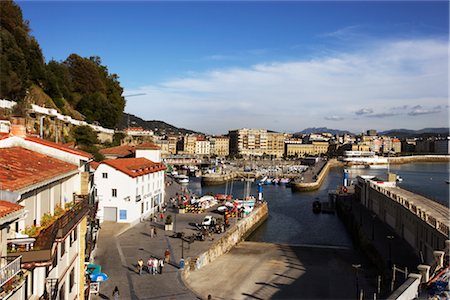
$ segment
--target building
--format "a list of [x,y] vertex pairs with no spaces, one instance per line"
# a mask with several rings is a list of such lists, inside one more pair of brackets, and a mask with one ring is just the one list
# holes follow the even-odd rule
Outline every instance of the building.
[[329,143],[327,142],[313,142],[309,144],[304,144],[289,140],[290,141],[286,141],[286,156],[294,156],[298,157],[313,156],[317,156],[326,154],[328,151]]
[[210,154],[210,141],[205,139],[206,138],[202,137],[198,136],[195,142],[195,154],[201,156],[209,156]]
[[273,156],[271,157],[279,158],[283,157],[285,148],[285,140],[287,139],[287,135],[283,133],[269,132],[267,134],[268,139],[267,140],[267,149],[266,154]]
[[177,154],[177,148],[178,136],[167,136],[168,146],[168,151],[170,155],[173,155]]
[[160,163],[161,161],[161,148],[157,145],[153,143],[148,142],[139,145],[135,147],[136,151],[135,157],[138,158],[142,157],[156,163]]
[[215,155],[219,157],[227,157],[229,154],[229,138],[224,136],[213,136],[209,138],[210,144],[210,153],[211,155]]
[[371,130],[367,130],[367,135],[370,136],[377,136],[377,131],[374,129],[369,129]]
[[127,158],[134,157],[135,153],[135,149],[133,146],[125,145],[121,145],[123,146],[119,146],[107,148],[105,148],[98,151],[107,159]]
[[127,135],[132,136],[143,136],[150,137],[154,135],[154,132],[151,130],[147,130],[141,127],[129,127],[124,129],[124,133]]
[[84,298],[85,284],[84,264],[85,258],[85,234],[87,230],[88,214],[94,205],[88,195],[92,190],[89,171],[90,154],[37,138],[24,136],[25,128],[12,126],[12,134],[0,140],[0,175],[1,181],[0,190],[3,200],[23,206],[27,213],[11,227],[7,241],[7,257],[12,258],[21,257],[21,267],[26,279],[24,295],[16,299],[38,298],[47,296],[51,299],[76,299]]
[[188,134],[183,137],[183,149],[181,150],[183,153],[184,154],[195,154],[196,146],[197,136],[192,134]]
[[[97,194],[99,201],[99,206],[97,214],[100,221],[112,221],[124,223],[137,223],[143,218],[155,213],[162,203],[164,198],[165,189],[164,180],[164,172],[165,168],[163,164],[159,162],[155,162],[143,157],[129,158],[102,161],[98,166],[94,174],[94,179],[97,186]],[[140,154],[137,149],[136,155]],[[141,149],[143,152],[147,149]]]
[[16,228],[19,221],[23,220],[26,214],[26,212],[23,206],[7,201],[0,200],[0,238],[1,242],[0,255],[0,299],[27,299],[28,285],[27,287],[25,277],[26,270],[21,269],[21,257],[8,257],[7,252],[7,246],[8,240],[13,232],[12,228]]
[[229,131],[230,146],[229,147],[230,154],[235,155],[242,155],[247,157],[252,156],[262,156],[263,154],[267,154],[267,140],[268,142],[267,130],[263,129],[248,129],[245,128]]
[[441,139],[435,140],[435,144],[434,149],[435,147],[435,153],[440,154],[446,154],[446,155],[450,154],[450,137],[445,138],[447,139]]

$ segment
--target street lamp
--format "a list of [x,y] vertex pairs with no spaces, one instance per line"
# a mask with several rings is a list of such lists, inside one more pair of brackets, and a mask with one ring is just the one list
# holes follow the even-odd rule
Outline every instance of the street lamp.
[[388,263],[390,269],[392,265],[392,259],[391,246],[391,242],[394,238],[394,236],[393,235],[389,235],[387,236],[386,236],[388,240]]
[[361,269],[361,264],[352,264],[352,267],[355,268],[356,276],[356,298],[354,299],[358,299],[359,297],[359,288],[358,271],[360,267]]

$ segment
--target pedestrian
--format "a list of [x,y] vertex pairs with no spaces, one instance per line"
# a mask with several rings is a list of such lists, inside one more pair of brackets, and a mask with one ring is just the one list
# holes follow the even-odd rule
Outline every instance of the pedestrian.
[[170,253],[169,249],[166,249],[164,254],[165,258],[165,262],[167,265],[170,261]]
[[164,260],[162,259],[160,259],[158,263],[159,263],[159,273],[162,274],[164,265]]
[[156,223],[157,221],[157,217],[155,216],[153,216],[153,222]]
[[120,293],[118,288],[116,285],[113,291],[112,295],[114,299],[114,300],[118,300],[119,298]]
[[156,227],[153,228],[154,236],[157,237],[157,231]]
[[153,258],[153,275],[156,275],[158,272],[158,260],[155,256],[155,258]]
[[154,236],[154,226],[151,226],[150,231],[150,237],[153,238]]
[[153,265],[152,267],[153,263],[153,259],[150,257],[147,262],[147,270],[149,274],[153,271]]
[[160,216],[161,221],[165,220],[164,219],[164,212],[163,214],[161,211]]
[[138,272],[140,276],[141,275],[143,267],[144,262],[143,261],[141,258],[138,260],[138,266],[137,264],[138,268]]

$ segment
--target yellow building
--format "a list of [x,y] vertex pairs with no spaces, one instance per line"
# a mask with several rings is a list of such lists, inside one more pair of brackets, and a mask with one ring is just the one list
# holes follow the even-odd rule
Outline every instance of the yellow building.
[[267,134],[267,149],[266,154],[271,155],[275,157],[280,158],[283,156],[285,148],[285,141],[287,138],[287,134],[281,133],[270,132],[268,133]]
[[183,150],[184,154],[195,154],[196,147],[197,137],[196,135],[185,135],[184,138],[184,148]]
[[211,155],[215,155],[221,157],[225,157],[229,155],[229,138],[222,136],[214,136],[209,139],[210,141],[211,151]]
[[289,142],[290,141],[286,142],[286,155],[288,156],[292,156],[303,157],[311,155],[315,156],[317,155],[326,154],[328,151],[329,143],[327,142],[314,142],[310,144],[304,144]]

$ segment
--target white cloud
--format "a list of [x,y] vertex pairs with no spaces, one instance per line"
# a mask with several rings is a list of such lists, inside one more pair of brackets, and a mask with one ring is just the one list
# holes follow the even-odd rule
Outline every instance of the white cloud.
[[[184,78],[178,78],[155,85],[145,86],[135,90],[127,90],[127,94],[146,93],[146,96],[134,97],[128,100],[126,111],[140,116],[146,119],[160,119],[175,125],[211,133],[223,133],[233,128],[246,127],[258,127],[290,132],[313,126],[326,126],[337,119],[328,116],[338,116],[343,119],[350,119],[355,116],[355,112],[372,113],[381,117],[389,108],[392,117],[384,120],[382,125],[376,123],[372,126],[381,129],[396,128],[400,125],[407,128],[440,127],[448,123],[448,111],[436,112],[431,119],[419,111],[417,106],[435,107],[440,105],[444,108],[448,103],[448,52],[448,42],[436,39],[425,39],[421,40],[379,41],[372,47],[355,53],[342,53],[331,56],[299,61],[262,63],[246,68],[233,68],[212,70],[208,72],[192,74]],[[358,130],[368,126],[367,119],[358,117],[345,125],[345,129]],[[391,109],[408,108],[413,112],[416,108],[416,114],[403,114],[399,117],[395,117]]]

